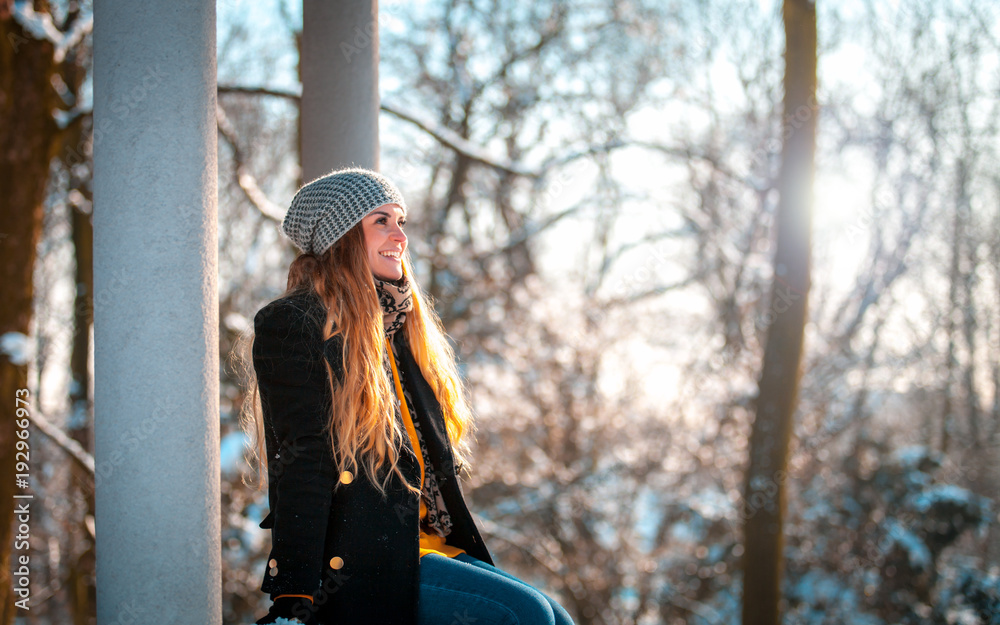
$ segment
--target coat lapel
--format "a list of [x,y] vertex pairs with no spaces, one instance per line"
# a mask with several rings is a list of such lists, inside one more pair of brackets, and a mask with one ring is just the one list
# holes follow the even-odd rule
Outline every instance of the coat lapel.
[[399,356],[399,365],[409,384],[416,414],[414,418],[419,419],[419,426],[424,435],[424,442],[428,447],[428,452],[439,473],[443,471],[446,476],[453,476],[455,471],[453,454],[447,444],[448,436],[441,407],[430,385],[424,378],[407,344],[402,332],[397,332],[394,338]]
[[453,523],[452,531],[447,542],[465,550],[469,555],[492,565],[494,562],[467,506],[455,470],[454,462],[441,407],[430,385],[424,378],[401,333],[397,333],[397,351],[400,355],[400,365],[411,386],[411,392],[421,429],[425,433],[424,440],[433,463],[443,498]]

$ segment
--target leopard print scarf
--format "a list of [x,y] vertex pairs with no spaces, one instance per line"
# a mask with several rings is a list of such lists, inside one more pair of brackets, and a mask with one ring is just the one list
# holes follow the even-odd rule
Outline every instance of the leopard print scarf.
[[[422,485],[422,497],[427,509],[426,517],[422,518],[420,523],[422,532],[434,532],[443,537],[449,536],[453,524],[445,503],[438,479],[439,472],[435,468],[422,433],[419,419],[412,419],[420,450],[425,466],[424,481]],[[413,302],[411,286],[405,274],[399,281],[388,281],[374,277],[383,313],[384,325],[387,337],[387,352],[383,354],[383,362],[388,380],[392,380],[393,376],[388,359],[388,350],[392,350],[392,336],[404,323],[407,312],[413,309]],[[404,428],[400,402],[404,400],[411,415],[416,415],[413,401],[404,371],[399,370],[400,382],[403,389],[403,398],[394,397],[394,409],[396,421]]]

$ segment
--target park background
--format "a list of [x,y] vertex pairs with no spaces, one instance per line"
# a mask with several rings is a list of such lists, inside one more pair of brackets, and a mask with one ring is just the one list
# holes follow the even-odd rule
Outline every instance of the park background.
[[[728,624],[742,621],[744,526],[770,510],[748,494],[747,476],[765,343],[770,329],[791,322],[785,309],[806,303],[805,294],[782,286],[774,263],[783,141],[815,124],[815,176],[811,199],[811,234],[804,246],[811,263],[800,372],[784,374],[795,405],[786,459],[755,490],[784,496],[780,612],[789,624],[1000,624],[1000,143],[1000,5],[970,0],[817,3],[817,103],[795,115],[782,110],[785,40],[781,3],[762,0],[424,1],[379,4],[380,169],[400,186],[410,208],[407,232],[419,282],[432,298],[457,349],[478,422],[474,461],[464,489],[499,565],[554,595],[581,625]],[[90,1],[0,2],[0,136],[4,145],[50,146],[32,273],[30,332],[0,327],[3,365],[23,372],[35,404],[31,489],[42,504],[32,522],[33,610],[17,612],[17,623],[94,623],[96,595],[93,431],[92,12]],[[219,0],[218,6],[218,258],[222,591],[223,623],[248,623],[267,611],[259,589],[270,539],[259,527],[267,498],[243,483],[245,441],[237,419],[243,392],[229,355],[258,308],[281,293],[295,249],[280,233],[280,218],[300,183],[298,48],[302,8],[292,1]],[[12,102],[34,96],[49,125],[11,118]],[[158,94],[155,70],[144,87],[122,96],[121,105],[136,112]],[[0,175],[4,220],[13,219],[16,176]],[[343,53],[372,45],[371,33],[357,31]],[[4,271],[11,271],[11,239],[0,239]]]

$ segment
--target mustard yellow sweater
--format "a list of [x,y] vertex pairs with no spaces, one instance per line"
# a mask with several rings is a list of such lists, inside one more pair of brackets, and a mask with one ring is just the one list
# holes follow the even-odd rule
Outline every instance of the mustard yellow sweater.
[[[389,351],[391,356],[390,362],[392,369],[396,391],[400,401],[402,416],[413,448],[417,457],[421,471],[421,489],[423,489],[425,470],[423,455],[418,443],[418,439],[402,388],[398,373],[393,351],[390,347]],[[445,538],[435,533],[425,532],[421,526],[419,537],[420,557],[430,553],[435,553],[448,557],[454,557],[465,552],[463,549],[446,544]],[[420,502],[420,517],[421,525],[427,514],[427,507],[422,496]]]

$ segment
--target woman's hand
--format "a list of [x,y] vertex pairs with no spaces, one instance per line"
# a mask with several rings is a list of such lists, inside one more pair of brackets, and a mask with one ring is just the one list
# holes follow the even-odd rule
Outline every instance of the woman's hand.
[[275,624],[278,619],[282,618],[295,623],[302,623],[306,625],[323,625],[316,619],[316,609],[309,599],[297,597],[280,597],[274,600],[267,615],[256,621],[256,625],[262,625]]

